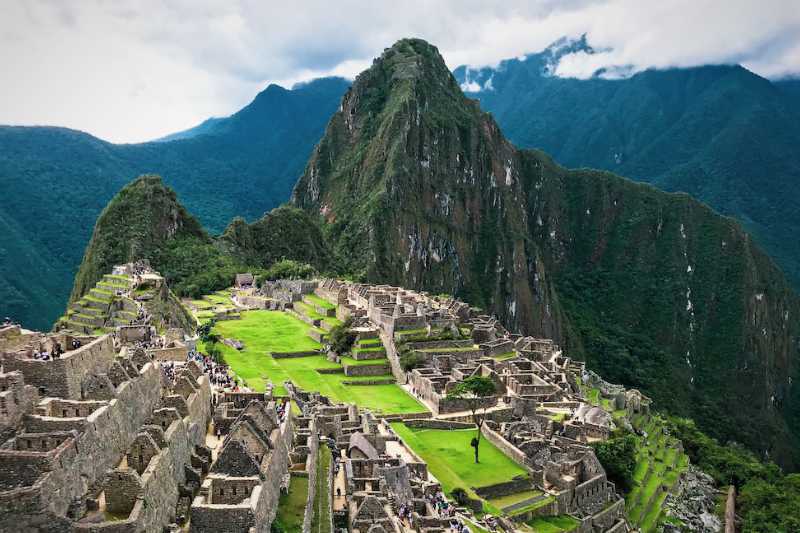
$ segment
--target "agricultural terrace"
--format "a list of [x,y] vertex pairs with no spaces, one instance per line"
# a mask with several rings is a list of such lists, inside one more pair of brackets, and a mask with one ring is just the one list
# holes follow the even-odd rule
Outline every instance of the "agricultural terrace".
[[[222,338],[229,338],[241,341],[245,345],[241,351],[221,343],[217,344],[225,361],[247,385],[256,390],[265,390],[265,380],[270,380],[275,386],[275,395],[285,395],[283,384],[287,379],[306,390],[319,392],[334,401],[351,403],[384,414],[418,413],[426,411],[425,407],[394,383],[373,385],[351,385],[344,382],[393,379],[390,374],[378,376],[344,376],[342,364],[329,361],[322,355],[287,358],[273,358],[271,352],[294,352],[319,350],[322,346],[308,335],[311,326],[292,315],[279,311],[254,310],[242,312],[239,319],[218,321],[212,330]],[[353,362],[357,364],[376,364],[375,360]],[[321,373],[317,370],[332,371],[336,373]]]

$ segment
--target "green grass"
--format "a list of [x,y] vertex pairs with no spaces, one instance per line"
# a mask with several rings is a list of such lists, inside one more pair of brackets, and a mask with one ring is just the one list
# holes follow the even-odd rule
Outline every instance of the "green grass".
[[472,489],[511,480],[517,476],[526,476],[528,472],[505,455],[487,439],[481,439],[480,450],[480,463],[475,465],[473,449],[470,445],[470,441],[476,434],[475,429],[459,430],[443,430],[416,428],[411,428],[402,423],[392,423],[391,426],[411,449],[427,462],[429,470],[440,482],[445,492],[451,493],[454,488],[464,488],[475,496]]
[[288,533],[300,533],[302,529],[308,495],[308,477],[292,476],[290,480],[289,492],[285,495],[280,495],[279,505],[275,521],[282,526],[282,530]]
[[316,368],[339,368],[339,364],[329,361],[322,355],[297,358],[276,359],[266,354],[273,352],[316,350],[320,348],[320,344],[306,335],[310,326],[295,317],[283,312],[258,310],[243,312],[241,319],[216,322],[214,331],[224,337],[234,338],[243,341],[246,347],[240,352],[222,343],[218,344],[226,361],[237,375],[255,390],[265,390],[265,379],[271,380],[278,395],[287,394],[282,384],[288,379],[307,391],[317,391],[337,402],[347,402],[387,414],[425,412],[426,408],[395,384],[379,385],[346,385],[341,382],[391,378],[391,376],[348,377],[343,374],[319,374]]
[[497,498],[490,499],[489,502],[496,507],[503,508],[542,494],[542,492],[537,490],[531,490],[512,494]]
[[317,465],[317,472],[316,489],[314,503],[314,516],[311,525],[311,533],[330,533],[330,488],[328,482],[328,471],[331,460],[331,453],[329,448],[325,444],[320,444]]
[[549,496],[529,505],[513,511],[510,516],[514,516],[521,515],[540,508],[553,502],[556,499],[552,496]]
[[383,365],[388,363],[388,359],[385,358],[381,359],[375,359],[357,360],[351,357],[345,356],[340,357],[340,358],[343,365],[354,366],[376,366]]
[[336,305],[314,294],[310,294],[305,296],[308,300],[321,307],[327,309],[335,309]]
[[662,487],[669,489],[676,483],[681,473],[688,464],[688,456],[679,453],[671,438],[664,435],[662,431],[663,424],[658,417],[652,416],[647,420],[635,419],[636,426],[644,429],[649,434],[649,442],[643,438],[639,439],[639,446],[633,479],[635,487],[625,496],[627,515],[632,524],[640,527],[646,533],[656,530],[663,515],[663,505],[667,492],[660,491]]
[[559,533],[571,530],[581,523],[574,518],[566,515],[559,515],[561,516],[543,517],[537,517],[526,522],[536,533]]
[[353,352],[359,353],[372,352],[379,352],[384,351],[384,347],[381,345],[367,345],[369,346],[360,345],[365,347],[359,347],[353,348]]
[[363,339],[358,341],[356,345],[360,348],[377,347],[383,347],[382,340],[379,338],[374,338],[372,339]]
[[300,302],[295,302],[294,305],[296,311],[312,319],[316,319],[320,320],[329,328],[342,324],[342,321],[334,317],[328,317],[317,312],[315,308],[307,304]]
[[502,361],[506,360],[511,359],[517,356],[517,353],[514,351],[510,351],[512,352],[508,352],[492,356],[492,358],[498,361]]

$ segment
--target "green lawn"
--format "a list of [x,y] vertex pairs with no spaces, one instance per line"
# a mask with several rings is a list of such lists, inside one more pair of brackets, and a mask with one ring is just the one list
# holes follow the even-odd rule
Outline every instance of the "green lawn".
[[576,527],[580,522],[572,517],[565,515],[560,516],[546,517],[538,517],[526,522],[536,533],[560,533],[565,531],[569,531]]
[[310,294],[305,296],[307,299],[317,305],[326,309],[335,309],[336,305],[314,294]]
[[307,304],[300,302],[296,302],[293,304],[296,311],[312,319],[319,319],[329,328],[342,324],[342,321],[334,317],[327,317],[317,312],[315,308]]
[[287,495],[281,495],[275,521],[282,525],[282,530],[287,533],[300,533],[302,529],[308,495],[308,477],[292,476],[290,480],[289,491]]
[[376,347],[383,347],[382,340],[379,338],[374,338],[372,339],[363,339],[358,341],[357,346],[361,348]]
[[411,428],[402,423],[391,423],[392,427],[411,449],[427,462],[429,471],[438,479],[446,493],[451,493],[454,488],[461,487],[472,493],[471,489],[511,480],[516,476],[525,476],[528,472],[506,456],[488,440],[482,438],[479,453],[480,463],[475,465],[473,449],[470,445],[470,441],[476,434],[475,429],[459,430],[444,430]]
[[387,414],[422,412],[426,411],[425,407],[395,384],[381,385],[344,385],[343,381],[358,381],[387,378],[392,376],[347,377],[343,374],[319,374],[317,368],[340,368],[339,364],[329,361],[322,355],[297,358],[276,359],[266,354],[273,352],[316,350],[320,348],[320,344],[306,335],[310,325],[284,312],[259,310],[243,312],[241,319],[216,322],[214,331],[224,337],[234,338],[244,342],[245,349],[238,351],[220,342],[219,346],[227,363],[251,387],[257,390],[264,390],[264,380],[269,378],[275,386],[275,394],[282,395],[286,394],[283,384],[287,379],[306,390],[319,392],[337,402],[355,403],[360,406]]
[[502,508],[515,504],[542,494],[542,492],[537,490],[531,490],[512,494],[497,498],[489,499],[490,503],[496,507],[503,509]]

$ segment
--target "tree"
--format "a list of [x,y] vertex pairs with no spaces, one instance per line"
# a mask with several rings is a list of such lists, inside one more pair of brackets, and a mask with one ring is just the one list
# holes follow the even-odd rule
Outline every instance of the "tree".
[[342,355],[350,351],[356,340],[357,335],[350,329],[353,323],[352,318],[348,318],[342,324],[332,327],[329,333],[329,341],[331,350],[340,355]]
[[[494,382],[489,378],[481,376],[471,376],[460,382],[448,393],[448,397],[466,400],[469,408],[472,414],[472,419],[477,429],[477,437],[473,438],[470,444],[474,449],[475,463],[479,463],[479,447],[481,436],[481,431],[485,418],[486,410],[484,400],[496,393],[496,387]],[[480,408],[483,412],[480,416],[478,412]]]
[[634,471],[636,463],[637,440],[635,436],[628,434],[623,436],[610,439],[606,441],[592,444],[596,455],[598,459],[605,469],[608,479],[612,481],[622,490],[627,491],[631,489]]

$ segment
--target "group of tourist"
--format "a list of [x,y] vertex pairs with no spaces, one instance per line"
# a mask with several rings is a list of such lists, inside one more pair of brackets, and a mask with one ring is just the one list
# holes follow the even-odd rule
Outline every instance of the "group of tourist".
[[47,361],[55,359],[59,359],[63,353],[64,353],[60,343],[55,342],[53,346],[52,350],[48,351],[44,350],[36,350],[30,355],[34,359],[43,361]]
[[187,360],[197,362],[202,368],[204,373],[208,376],[212,387],[223,389],[231,387],[234,391],[239,389],[233,377],[229,374],[229,370],[227,365],[217,363],[210,357],[193,350],[188,353]]
[[3,326],[9,326],[16,325],[16,321],[15,323],[10,317],[6,316],[3,321],[2,327]]

